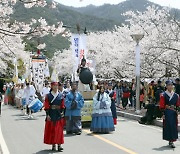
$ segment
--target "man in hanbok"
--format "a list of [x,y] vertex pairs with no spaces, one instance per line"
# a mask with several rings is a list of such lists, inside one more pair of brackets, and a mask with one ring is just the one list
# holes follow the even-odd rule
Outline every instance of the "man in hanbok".
[[174,142],[178,139],[178,117],[177,119],[178,114],[177,110],[180,105],[180,100],[179,95],[173,92],[173,82],[169,80],[167,81],[166,82],[166,86],[167,90],[163,93],[161,94],[160,99],[160,109],[162,109],[164,113],[163,118],[163,139],[169,141],[169,145],[171,148],[175,148]]
[[44,135],[44,143],[47,144],[52,145],[52,150],[55,151],[56,149],[56,143],[58,146],[58,151],[60,151],[60,153],[63,149],[60,145],[64,143],[64,136],[63,132],[64,124],[64,114],[63,116],[64,110],[64,99],[61,93],[58,92],[58,82],[52,82],[51,85],[51,91],[48,95],[47,93],[44,104],[44,109],[46,112],[46,119]]
[[72,84],[72,90],[67,94],[65,103],[66,111],[65,115],[66,121],[66,133],[69,134],[73,134],[80,135],[82,131],[81,116],[81,110],[84,105],[84,100],[82,96],[77,90],[77,83],[75,82],[73,83]]
[[[90,91],[90,87],[89,84],[83,84],[79,78],[78,89],[80,92],[86,91]],[[86,60],[84,57],[81,62],[81,65],[78,67],[77,72],[79,75],[79,77],[81,73],[87,69],[88,69],[86,66]]]

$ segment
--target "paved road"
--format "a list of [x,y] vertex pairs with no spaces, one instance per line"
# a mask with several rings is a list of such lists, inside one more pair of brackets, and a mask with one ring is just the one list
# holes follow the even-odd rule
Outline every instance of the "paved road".
[[[65,144],[63,145],[64,149],[64,154],[71,154],[69,153],[78,154],[128,154],[162,154],[180,154],[180,139],[176,143],[176,148],[174,151],[167,146],[167,142],[162,140],[162,133],[161,128],[153,126],[146,126],[140,125],[136,122],[118,117],[118,124],[114,133],[110,134],[105,134],[95,135],[90,133],[88,128],[84,128],[82,136],[65,136]],[[48,154],[53,153],[48,149],[52,147],[43,144],[43,137],[44,125],[45,113],[41,112],[37,113],[34,120],[27,120],[27,117],[21,115],[20,111],[8,106],[3,106],[2,116],[0,119],[2,130],[3,135],[6,143],[9,150],[10,154]]]

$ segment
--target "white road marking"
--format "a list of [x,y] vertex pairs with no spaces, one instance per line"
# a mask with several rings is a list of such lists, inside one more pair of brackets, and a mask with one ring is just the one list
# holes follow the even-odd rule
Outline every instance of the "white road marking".
[[1,123],[0,125],[0,143],[1,149],[3,154],[10,154],[8,148],[4,139],[3,136],[1,129]]

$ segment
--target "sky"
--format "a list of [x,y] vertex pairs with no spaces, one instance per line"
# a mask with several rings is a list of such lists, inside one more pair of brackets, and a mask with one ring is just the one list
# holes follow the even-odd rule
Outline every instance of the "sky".
[[[68,6],[81,7],[86,6],[92,4],[98,6],[103,5],[105,3],[113,4],[117,4],[123,1],[126,1],[124,0],[54,0],[60,3]],[[163,6],[169,6],[173,8],[179,8],[180,10],[180,0],[149,0],[149,1],[159,4]]]

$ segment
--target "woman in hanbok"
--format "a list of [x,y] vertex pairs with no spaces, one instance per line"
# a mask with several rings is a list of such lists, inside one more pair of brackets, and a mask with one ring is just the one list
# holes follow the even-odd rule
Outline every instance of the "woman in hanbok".
[[169,80],[169,81],[166,82],[166,86],[167,90],[163,93],[161,94],[160,99],[160,109],[162,109],[164,114],[163,117],[163,140],[165,140],[169,141],[169,145],[171,148],[175,148],[174,142],[178,139],[178,108],[180,105],[180,100],[179,95],[173,92],[173,82]]
[[58,92],[58,82],[52,82],[51,85],[52,90],[51,91],[48,95],[47,93],[44,104],[44,109],[46,112],[46,119],[44,135],[44,143],[47,144],[52,145],[52,150],[55,151],[56,149],[56,143],[58,146],[58,151],[62,151],[63,149],[60,145],[64,143],[64,136],[63,132],[64,124],[64,114],[63,116],[65,106],[64,105],[64,99],[61,93]]
[[101,86],[98,93],[97,92],[93,98],[93,106],[92,119],[90,131],[94,132],[95,133],[108,133],[114,131],[115,131],[113,119],[111,109],[110,110],[111,104],[111,100],[108,94],[106,93],[105,92],[105,88],[102,86]]

